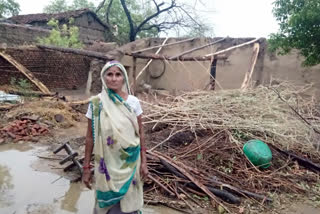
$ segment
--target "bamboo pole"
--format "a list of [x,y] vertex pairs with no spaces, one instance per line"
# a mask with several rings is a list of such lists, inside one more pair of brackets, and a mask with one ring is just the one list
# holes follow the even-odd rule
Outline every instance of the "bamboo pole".
[[84,56],[97,58],[105,60],[114,60],[114,59],[107,56],[106,55],[99,52],[85,50],[70,48],[64,48],[48,45],[37,45],[38,48],[53,50],[66,53],[70,53],[75,54],[82,55]]
[[14,58],[9,55],[4,53],[5,52],[0,52],[0,55],[11,64],[16,68],[23,74],[33,83],[40,89],[40,91],[46,94],[51,94],[50,90],[40,81],[33,75],[31,71],[30,71],[25,67],[21,64],[17,62]]
[[260,48],[260,47],[259,43],[254,43],[253,52],[252,54],[250,66],[247,72],[246,72],[244,80],[241,86],[241,89],[244,90],[248,88],[249,86],[250,81],[252,77],[253,73],[257,60]]
[[180,41],[167,44],[161,45],[159,45],[143,49],[142,49],[132,52],[133,54],[140,53],[145,51],[150,50],[161,47],[165,47],[179,44],[186,42],[191,41],[197,38],[190,38],[192,39],[188,39]]
[[221,50],[217,52],[205,55],[205,57],[215,56],[221,54],[232,50],[238,48],[248,45],[249,45],[258,41],[261,38],[257,38],[252,40],[248,42],[247,42],[234,46],[231,47],[223,50]]
[[[136,78],[137,81],[138,79],[146,69],[151,63],[153,60],[154,59],[150,59],[143,69],[139,72]],[[163,46],[161,46],[156,52],[155,54],[159,54],[159,53],[161,50]],[[167,42],[168,38],[169,37],[167,37],[162,44],[163,45]]]
[[[125,55],[132,56],[137,58],[146,59],[160,60],[177,61],[211,61],[212,59],[211,55],[207,57],[205,56],[186,57],[182,57],[170,59],[172,57],[168,56],[155,54],[140,54],[130,53],[126,52]],[[213,57],[216,59],[224,60],[227,59],[227,56],[223,54]]]
[[205,45],[195,48],[188,50],[182,53],[177,55],[170,58],[170,60],[175,59],[177,59],[182,56],[193,52],[207,47],[210,46],[211,46],[220,42],[224,41],[227,37],[224,38]]

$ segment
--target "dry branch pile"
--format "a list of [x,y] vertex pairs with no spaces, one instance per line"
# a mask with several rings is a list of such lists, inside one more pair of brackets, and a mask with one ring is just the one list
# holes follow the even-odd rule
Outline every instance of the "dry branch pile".
[[[269,193],[307,193],[304,183],[312,184],[319,182],[320,162],[320,153],[315,147],[320,138],[320,113],[311,97],[302,96],[307,88],[298,88],[286,83],[265,87],[260,87],[246,91],[232,90],[213,92],[204,91],[187,93],[161,103],[152,104],[144,103],[147,114],[144,119],[145,123],[148,128],[149,166],[154,186],[149,186],[165,196],[179,198],[188,195],[194,200],[193,193],[200,197],[207,189],[211,191],[215,196],[206,195],[227,209],[231,205],[220,201],[216,196],[230,203],[236,204],[240,203],[239,197],[244,196],[264,202],[270,200]],[[250,139],[259,139],[270,145],[273,155],[272,166],[264,170],[256,168],[247,160],[242,151],[243,144]],[[297,155],[297,159],[288,158],[290,153]],[[188,207],[192,209],[189,201]]]

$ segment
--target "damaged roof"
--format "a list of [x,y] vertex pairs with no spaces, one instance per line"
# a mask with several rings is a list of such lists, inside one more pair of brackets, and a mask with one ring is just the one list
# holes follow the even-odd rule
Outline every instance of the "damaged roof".
[[46,13],[31,14],[23,15],[19,15],[8,18],[7,20],[16,24],[28,24],[32,25],[33,23],[40,22],[47,22],[51,20],[52,18],[61,21],[66,21],[71,18],[74,18],[82,16],[84,14],[88,13],[92,15],[98,22],[106,28],[110,28],[100,20],[95,13],[90,10],[86,8],[84,9],[76,10],[59,13],[50,14]]

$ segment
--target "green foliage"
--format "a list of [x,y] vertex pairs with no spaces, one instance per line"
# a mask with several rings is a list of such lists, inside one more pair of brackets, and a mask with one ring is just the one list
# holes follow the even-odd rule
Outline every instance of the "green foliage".
[[83,46],[82,42],[79,39],[79,31],[78,27],[75,26],[71,26],[75,20],[71,19],[69,20],[69,24],[70,26],[66,26],[68,25],[64,24],[61,26],[59,26],[59,21],[57,20],[51,19],[48,23],[48,25],[52,27],[52,29],[49,36],[47,37],[37,38],[38,42],[39,43],[43,45],[52,45],[60,47],[78,48],[82,48]]
[[[117,43],[122,44],[129,42],[130,27],[125,13],[119,0],[112,0],[112,6],[110,9],[108,17],[108,21],[106,15],[107,10],[110,0],[108,0],[104,5],[102,9],[98,11],[97,16],[104,22],[109,24],[113,28],[113,32]],[[139,5],[136,0],[127,0],[126,3],[128,8],[130,12],[134,23],[139,23],[143,21],[145,17],[149,16],[152,12],[150,8],[145,5]],[[158,31],[154,28],[146,31],[142,31],[137,34],[137,38],[158,37]]]
[[[157,13],[157,9],[154,3],[155,1],[161,8],[166,8],[172,3],[171,0],[165,0],[161,3],[153,0],[125,0],[125,4],[130,12],[133,24],[133,29],[130,29],[130,25],[121,3],[120,0],[100,0],[100,4],[103,3],[97,12],[98,17],[106,24],[110,26],[111,36],[118,44],[123,44],[136,39],[151,37],[158,37],[161,31],[170,34],[175,33],[179,36],[186,36],[190,37],[203,36],[213,36],[212,28],[202,20],[200,16],[196,14],[194,6],[182,5],[178,5],[176,1],[172,0],[174,3],[174,7],[163,13],[155,16],[139,28],[138,26],[148,17]],[[89,8],[93,11],[98,10],[90,0],[73,0],[72,4],[68,5],[66,0],[52,0],[50,4],[45,7],[44,12],[51,13],[64,12],[70,10],[74,10],[84,8]],[[111,37],[108,33],[105,37]],[[111,1],[112,3],[110,8],[109,6]],[[197,0],[192,0],[196,2],[197,4]]]
[[276,0],[274,3],[274,7],[273,12],[276,18],[279,23],[280,29],[278,33],[272,34],[270,35],[269,44],[270,50],[275,52],[276,51],[280,54],[287,54],[293,49],[298,49],[301,55],[306,58],[302,65],[310,66],[315,65],[320,63],[320,42],[319,38],[320,34],[320,0]]
[[53,0],[48,4],[50,5],[45,6],[44,10],[42,10],[46,13],[56,13],[65,12],[71,10],[76,10],[86,8],[93,10],[95,9],[95,7],[93,3],[88,1],[89,0],[73,0],[73,2],[69,6],[66,0]]
[[4,18],[12,16],[18,15],[20,11],[20,7],[19,3],[18,3],[14,0],[0,0],[0,18]]
[[29,81],[29,80],[23,78],[19,78],[19,80],[18,80],[14,77],[13,76],[10,80],[10,84],[19,91],[21,92],[25,92],[33,90],[32,89],[32,85]]

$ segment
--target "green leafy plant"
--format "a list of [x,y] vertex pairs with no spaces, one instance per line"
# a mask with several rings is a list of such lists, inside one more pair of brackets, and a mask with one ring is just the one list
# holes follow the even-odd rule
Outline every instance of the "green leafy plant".
[[32,89],[32,85],[28,80],[23,78],[19,78],[18,80],[14,77],[12,77],[10,81],[10,84],[15,88],[22,92],[29,91],[33,90]]
[[70,19],[69,22],[69,26],[65,24],[61,25],[60,27],[59,22],[60,21],[53,19],[51,19],[48,23],[48,25],[53,28],[52,29],[49,36],[47,37],[37,38],[38,43],[42,44],[43,45],[54,45],[60,47],[79,48],[83,48],[83,44],[79,39],[79,28],[75,26],[72,26],[74,22],[74,19]]
[[33,93],[32,94],[33,88],[33,86],[28,79],[21,78],[17,79],[14,77],[13,76],[10,80],[10,84],[21,94],[25,97],[37,97],[39,96]]
[[268,43],[269,48],[272,52],[276,52],[281,55],[289,53],[293,49],[298,49],[301,55],[305,57],[303,65],[308,66],[316,65],[320,63],[320,45],[319,41],[320,29],[320,7],[319,0],[276,0],[274,3],[274,7],[273,12],[279,24],[280,29],[277,33],[271,34]]

